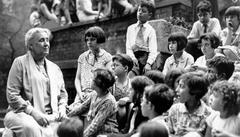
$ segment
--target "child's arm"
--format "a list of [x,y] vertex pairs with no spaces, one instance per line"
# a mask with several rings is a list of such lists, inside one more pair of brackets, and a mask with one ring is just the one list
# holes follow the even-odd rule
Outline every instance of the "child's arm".
[[213,22],[214,20],[213,26],[214,26],[211,32],[214,32],[219,38],[222,28],[221,30],[221,26],[219,20],[216,18],[212,18]]
[[132,47],[130,40],[131,38],[132,40],[131,35],[132,34],[130,34],[132,30],[131,31],[130,27],[128,27],[126,35],[126,54],[130,56],[134,61],[137,61],[136,57],[135,57],[133,52]]
[[150,52],[148,57],[147,64],[152,65],[154,61],[155,61],[158,54],[157,49],[157,42],[156,33],[154,29],[152,32],[150,32],[148,43],[149,48],[149,52]]
[[188,38],[189,41],[194,41],[198,40],[197,33],[198,35],[197,25],[196,21],[193,25],[192,29],[187,38]]
[[47,7],[46,4],[42,3],[40,6],[40,9],[44,16],[49,20],[53,20],[57,22],[58,24],[58,19],[56,15],[50,12]]

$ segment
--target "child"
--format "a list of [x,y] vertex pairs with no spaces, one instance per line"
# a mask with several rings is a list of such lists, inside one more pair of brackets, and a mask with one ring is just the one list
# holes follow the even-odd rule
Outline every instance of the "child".
[[62,123],[58,126],[57,131],[57,133],[58,137],[83,137],[83,130],[84,128],[83,123],[80,119],[76,117],[72,117],[72,118],[67,119],[61,122]]
[[227,81],[219,81],[215,83],[214,84],[211,89],[212,95],[209,97],[213,100],[210,104],[213,110],[218,111],[214,113],[213,113],[206,119],[208,127],[207,130],[205,137],[219,136],[230,137],[239,137],[240,135],[240,118],[238,117],[239,111],[239,104],[238,99],[240,88],[238,85]]
[[58,0],[41,0],[40,5],[40,10],[44,17],[48,19],[48,20],[52,20],[56,22],[57,23],[59,23],[59,21],[57,17],[58,13],[54,13],[57,12],[57,9],[55,9],[58,5],[59,7],[60,1]]
[[97,26],[92,26],[94,27],[91,27],[87,30],[86,31],[84,35],[85,42],[88,48],[88,50],[80,55],[78,59],[78,64],[77,71],[75,79],[75,87],[77,91],[77,94],[75,99],[75,103],[79,101],[83,101],[86,100],[89,90],[91,93],[91,82],[93,78],[93,74],[92,71],[93,71],[97,68],[103,68],[105,67],[110,68],[111,62],[111,58],[112,58],[111,54],[105,51],[104,49],[100,48],[101,44],[105,43],[106,39],[105,33],[102,28],[101,28]]
[[227,27],[226,28],[222,30],[221,34],[221,38],[223,46],[221,48],[220,46],[218,51],[219,51],[225,55],[230,59],[234,61],[239,61],[240,59],[239,43],[240,39],[240,7],[238,6],[232,6],[228,8],[225,13],[225,18]]
[[223,56],[217,56],[207,62],[208,70],[207,76],[208,76],[210,84],[211,83],[212,83],[216,81],[217,80],[228,80],[232,75],[234,71],[235,65],[234,67],[234,63],[225,57]]
[[184,69],[190,67],[194,62],[194,58],[188,53],[184,51],[184,47],[185,48],[187,43],[187,39],[185,35],[183,33],[179,32],[175,33],[172,33],[168,39],[169,47],[169,51],[173,55],[166,59],[164,66],[163,71],[162,71],[165,76],[169,70],[174,69]]
[[44,24],[49,20],[46,18],[42,15],[40,10],[38,6],[32,6],[31,8],[31,12],[29,18],[29,20],[31,27],[36,27],[44,25]]
[[166,123],[165,122],[163,114],[164,113],[172,106],[173,102],[174,94],[172,90],[165,84],[154,84],[156,85],[151,85],[146,87],[144,91],[144,93],[141,104],[141,108],[143,116],[147,117],[151,120],[148,121],[155,121],[160,123],[165,126],[166,129],[168,129],[168,127]]
[[152,80],[151,80],[145,76],[136,76],[131,80],[130,97],[130,102],[132,102],[132,103],[129,108],[130,109],[128,114],[130,114],[128,117],[126,122],[125,123],[124,129],[122,130],[124,134],[125,133],[132,134],[136,132],[136,130],[140,124],[148,119],[142,115],[141,108],[141,99],[143,95],[144,89],[147,86],[154,84]]
[[209,32],[211,33],[206,33],[201,36],[199,40],[199,42],[201,45],[201,50],[204,55],[199,57],[195,62],[192,67],[195,67],[193,68],[205,71],[207,70],[207,64],[206,66],[207,61],[217,56],[225,56],[219,53],[216,53],[215,50],[220,44],[220,40],[219,39],[215,34],[216,33]]
[[117,107],[116,101],[112,94],[110,93],[108,89],[114,84],[115,80],[114,76],[110,70],[104,69],[97,69],[93,71],[94,78],[92,80],[91,87],[95,92],[92,93],[88,99],[81,104],[73,108],[68,114],[68,116],[76,116],[81,115],[88,111],[88,113],[86,119],[89,124],[90,125],[86,124],[86,127],[84,131],[84,137],[94,137],[100,134],[114,133],[118,133],[116,117]]
[[191,31],[187,38],[188,38],[188,46],[186,47],[186,51],[191,54],[194,58],[195,59],[202,55],[200,48],[198,46],[198,41],[201,35],[208,32],[213,32],[218,36],[220,36],[221,27],[218,19],[216,18],[210,18],[212,17],[211,4],[208,0],[204,0],[200,2],[199,3],[196,9],[199,20],[194,23]]
[[152,1],[144,0],[142,0],[138,8],[137,15],[138,22],[128,27],[126,37],[126,54],[127,54],[133,59],[135,63],[138,63],[139,59],[143,57],[138,57],[135,55],[140,53],[134,53],[139,51],[141,52],[143,51],[149,53],[147,54],[139,54],[142,56],[146,56],[146,62],[143,67],[144,72],[145,72],[151,69],[151,66],[154,62],[157,56],[157,44],[156,33],[152,26],[148,23],[148,21],[153,15],[155,11],[154,4]]
[[157,70],[151,70],[149,72],[148,70],[145,74],[145,76],[146,76],[152,80],[155,84],[164,83],[164,76],[161,71]]
[[169,135],[168,131],[164,125],[160,123],[153,121],[145,123],[142,125],[141,125],[140,129],[140,133],[139,137],[169,137]]
[[205,79],[201,73],[188,72],[188,73],[183,74],[180,78],[180,80],[178,86],[176,90],[178,92],[179,96],[179,103],[174,104],[170,109],[168,119],[167,117],[169,129],[171,134],[173,134],[177,136],[183,136],[188,134],[192,132],[194,132],[200,135],[204,135],[205,127],[206,129],[205,122],[206,117],[210,115],[211,111],[211,110],[201,99],[205,94],[208,90],[208,84],[207,79]]
[[128,72],[132,70],[133,66],[133,62],[130,56],[129,56],[125,54],[116,54],[112,59],[112,67],[113,71],[117,78],[116,77],[116,81],[111,89],[111,93],[112,93],[116,100],[117,101],[121,98],[125,97],[129,97],[129,92],[128,92],[130,85],[130,80],[128,76]]
[[100,18],[104,15],[98,11],[93,10],[92,5],[92,1],[90,0],[76,0],[77,14],[78,18],[80,22],[84,22]]

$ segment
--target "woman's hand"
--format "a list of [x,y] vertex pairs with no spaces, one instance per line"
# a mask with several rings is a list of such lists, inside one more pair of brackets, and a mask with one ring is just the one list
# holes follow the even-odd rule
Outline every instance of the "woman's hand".
[[66,108],[61,108],[63,109],[60,109],[58,114],[57,121],[61,121],[65,119],[68,119],[68,117],[66,113]]
[[49,124],[49,122],[46,116],[40,112],[39,112],[35,110],[33,110],[31,114],[32,117],[36,120],[38,124],[44,127],[48,126]]

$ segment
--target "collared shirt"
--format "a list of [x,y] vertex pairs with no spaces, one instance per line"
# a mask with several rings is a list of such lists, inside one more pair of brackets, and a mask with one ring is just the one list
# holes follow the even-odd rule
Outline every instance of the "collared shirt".
[[[153,27],[147,22],[143,24],[143,36],[145,44],[149,50],[149,54],[147,62],[148,63],[151,65],[155,60],[157,56],[158,52],[157,51],[157,42],[156,33]],[[132,49],[135,45],[137,34],[140,28],[139,23],[138,21],[137,23],[130,25],[127,30],[126,39],[126,52],[132,59],[136,60],[135,55],[134,57],[133,51]]]
[[130,80],[131,79],[127,78],[127,84],[123,87],[121,87],[121,88],[116,85],[116,81],[113,86],[109,89],[113,96],[115,97],[116,101],[120,101],[118,100],[125,97],[129,97],[130,93],[129,90],[130,84]]
[[163,71],[162,71],[165,76],[169,70],[179,68],[179,69],[183,69],[188,67],[192,65],[194,62],[194,58],[188,53],[184,51],[183,52],[183,53],[181,57],[178,59],[176,61],[173,55],[168,58],[167,59],[165,62],[164,66]]
[[238,44],[240,40],[240,38],[236,36],[240,35],[240,25],[235,33],[234,37],[232,33],[231,38],[232,39],[228,42],[227,42],[229,31],[229,30],[230,29],[226,28],[221,31],[221,33],[220,37],[222,42],[224,46],[227,45],[233,45],[238,46]]
[[[202,55],[204,56],[200,56],[199,59],[198,57],[194,64],[195,66],[204,67],[202,68],[207,68],[207,64],[206,66],[207,62],[205,55]],[[224,55],[220,53],[216,53],[213,57],[213,58],[217,56],[224,56]]]
[[86,129],[84,131],[84,137],[94,137],[99,134],[114,133],[118,133],[116,116],[117,108],[116,100],[115,99],[111,93],[109,93],[102,97],[98,97],[96,92],[92,92],[90,96],[90,98],[80,105],[79,106],[78,110],[79,112],[78,113],[82,114],[84,111],[89,109],[89,111],[87,117]]
[[[200,38],[201,35],[204,34],[204,26],[199,20],[194,23],[191,31],[187,38],[189,39],[194,38]],[[207,25],[207,32],[213,32],[218,36],[220,36],[221,28],[219,21],[217,18],[210,18],[210,19]]]
[[78,59],[78,63],[80,67],[80,78],[82,91],[86,89],[91,88],[91,84],[93,77],[93,73],[92,73],[95,69],[100,68],[106,67],[106,65],[110,62],[111,62],[112,57],[110,53],[106,52],[104,49],[100,49],[100,51],[98,57],[95,57],[91,51],[89,50],[81,54]]
[[199,106],[197,110],[196,109],[193,113],[189,113],[184,103],[179,103],[175,104],[170,108],[169,113],[167,120],[168,126],[171,133],[174,133],[174,135],[181,136],[182,136],[191,131],[199,132],[201,133],[206,128],[205,121],[207,117],[211,114],[212,110],[212,109],[207,106],[203,101],[201,101],[201,105]]

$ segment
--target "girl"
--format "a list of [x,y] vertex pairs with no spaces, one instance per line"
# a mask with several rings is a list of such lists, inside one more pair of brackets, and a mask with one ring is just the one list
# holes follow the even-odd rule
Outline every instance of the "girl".
[[217,51],[224,53],[224,55],[230,59],[235,61],[239,61],[240,59],[239,43],[240,39],[240,7],[238,6],[232,6],[227,9],[225,13],[225,18],[227,27],[224,29],[222,31],[220,36],[222,41],[223,46],[218,48],[220,49]]
[[211,32],[210,33],[206,33],[201,36],[199,40],[199,42],[201,45],[201,50],[204,55],[199,57],[195,62],[193,66],[191,67],[195,67],[197,69],[206,71],[207,69],[206,62],[211,59],[215,57],[216,56],[225,56],[219,53],[216,53],[215,50],[220,44],[220,40],[219,39],[216,35],[215,33]]
[[167,72],[172,69],[178,68],[183,69],[191,66],[194,62],[194,58],[188,53],[184,51],[184,47],[185,48],[187,44],[187,40],[186,36],[182,33],[178,32],[179,33],[175,33],[171,34],[168,40],[169,46],[169,51],[173,55],[166,59],[164,66],[163,71],[162,71],[165,76]]
[[188,72],[188,73],[183,74],[180,78],[179,83],[176,90],[178,92],[179,96],[179,103],[174,104],[170,109],[168,119],[167,117],[169,129],[171,134],[173,134],[177,136],[183,136],[193,132],[199,134],[199,135],[203,135],[206,127],[205,124],[205,120],[208,115],[210,115],[211,110],[201,99],[205,94],[208,90],[208,83],[201,73]]
[[109,88],[114,84],[115,80],[114,76],[110,70],[104,69],[96,69],[93,73],[94,77],[92,81],[91,88],[95,91],[91,94],[90,98],[85,101],[81,104],[75,107],[68,114],[68,116],[74,116],[83,114],[87,111],[88,111],[87,118],[86,117],[87,123],[87,125],[85,122],[86,128],[84,131],[84,137],[94,137],[98,135],[99,134],[114,133],[118,133],[116,117],[117,107],[116,101],[113,95],[109,92]]
[[82,102],[87,99],[88,93],[89,92],[91,92],[91,82],[93,78],[93,74],[92,72],[97,68],[103,68],[105,67],[110,68],[111,64],[111,60],[112,58],[111,54],[105,51],[104,49],[100,48],[101,44],[105,43],[105,32],[100,27],[96,26],[89,28],[85,33],[84,39],[89,50],[85,52],[80,55],[78,59],[78,64],[77,71],[75,79],[75,87],[77,91],[77,94],[75,99],[75,103],[79,101]]
[[240,92],[240,87],[235,84],[231,82],[225,81],[219,81],[215,83],[212,85],[211,90],[212,93],[210,97],[211,101],[210,104],[213,110],[218,111],[216,112],[211,114],[206,120],[208,126],[207,131],[205,135],[205,137],[220,136],[229,137],[233,137],[240,136],[240,119],[238,116],[239,111],[238,94],[239,90]]

